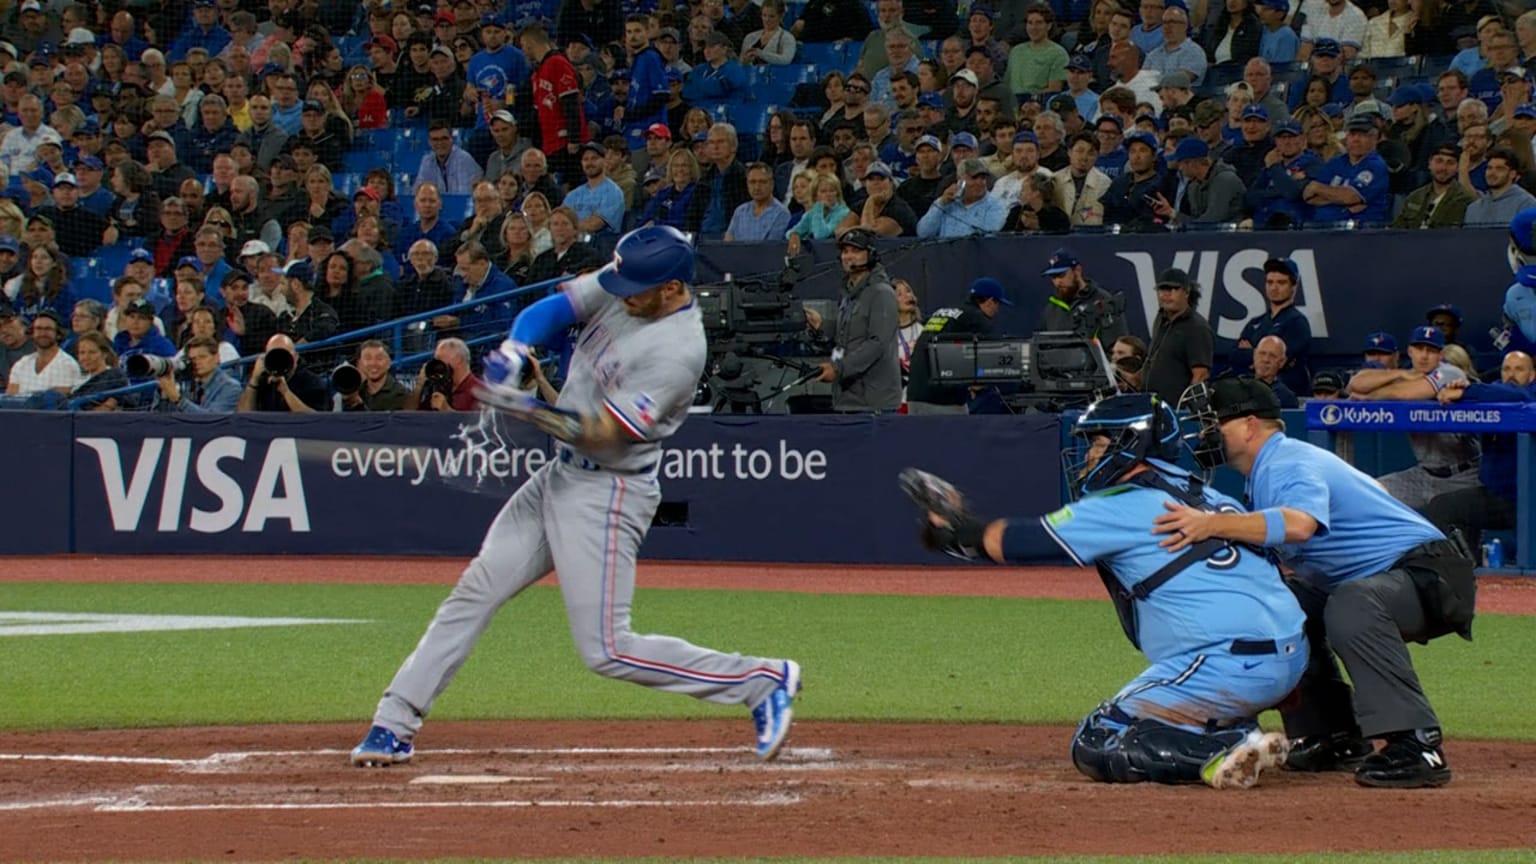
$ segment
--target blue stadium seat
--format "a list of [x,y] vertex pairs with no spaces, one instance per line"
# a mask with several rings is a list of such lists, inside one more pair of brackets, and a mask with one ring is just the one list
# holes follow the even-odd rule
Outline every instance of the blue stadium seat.
[[1243,65],[1238,63],[1223,63],[1210,67],[1207,72],[1203,83],[1210,86],[1225,86],[1243,79]]
[[1372,58],[1369,62],[1370,67],[1376,71],[1378,75],[1385,76],[1389,74],[1399,76],[1416,73],[1421,62],[1421,58],[1417,56],[1406,56],[1402,57],[1382,57]]
[[473,212],[473,203],[471,195],[450,195],[444,194],[442,198],[442,214],[444,218],[456,222],[461,221]]
[[95,254],[91,260],[97,273],[105,275],[109,278],[114,278],[124,272],[130,253],[135,249],[141,247],[141,243],[121,242],[111,246],[103,246],[97,249]]
[[158,310],[162,308],[173,300],[174,288],[173,280],[165,277],[154,278],[144,297]]
[[365,174],[369,171],[379,167],[389,168],[393,161],[393,153],[389,151],[363,150],[352,150],[343,154],[342,165],[344,171],[350,173]]
[[1454,56],[1426,56],[1422,58],[1418,72],[1423,76],[1432,80],[1438,79],[1441,74],[1450,68],[1450,64],[1454,60]]
[[70,279],[72,283],[89,277],[93,274],[97,265],[96,259],[88,257],[78,257],[70,259]]
[[82,299],[93,299],[110,306],[112,302],[111,280],[104,276],[93,275],[72,278],[70,285],[71,292],[77,300]]
[[335,189],[350,198],[362,184],[364,175],[362,173],[342,172],[333,175],[333,183]]
[[733,104],[727,106],[727,119],[736,129],[738,136],[744,137],[749,136],[760,138],[766,134],[769,117],[776,106],[772,106],[755,103]]
[[801,43],[799,50],[799,59],[802,64],[815,66],[823,70],[823,74],[833,69],[844,69],[850,64],[847,43],[837,42],[833,43]]

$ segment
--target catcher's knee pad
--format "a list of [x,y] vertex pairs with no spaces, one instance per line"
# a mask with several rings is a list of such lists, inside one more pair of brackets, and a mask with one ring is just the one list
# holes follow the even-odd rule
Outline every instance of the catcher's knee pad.
[[1199,783],[1201,769],[1212,757],[1242,740],[1247,730],[1235,729],[1212,733],[1197,732],[1150,719],[1131,719],[1112,707],[1108,713],[1102,709],[1089,716],[1080,725],[1072,746],[1073,762],[1080,772],[1096,781],[1118,783],[1144,782],[1175,783]]

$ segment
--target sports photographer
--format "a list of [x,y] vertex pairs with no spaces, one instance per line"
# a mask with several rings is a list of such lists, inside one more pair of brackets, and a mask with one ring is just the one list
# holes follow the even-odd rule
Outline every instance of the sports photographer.
[[237,410],[242,413],[254,411],[308,413],[326,410],[329,399],[325,386],[313,372],[301,365],[293,340],[285,334],[275,334],[268,340],[265,354],[255,361],[249,383],[240,395]]
[[465,341],[455,338],[448,338],[439,342],[432,357],[422,368],[408,404],[413,405],[415,410],[446,411],[478,411],[479,403],[473,392],[483,385],[470,369],[470,353]]
[[821,364],[820,381],[833,384],[833,410],[840,413],[896,411],[903,400],[898,342],[898,305],[892,281],[878,261],[874,233],[862,227],[844,233],[838,240],[841,263],[847,275],[836,321],[824,321],[820,314],[808,308],[804,311],[808,327],[818,339],[833,342],[830,360]]
[[966,306],[961,308],[950,307],[937,309],[930,315],[912,352],[911,365],[911,379],[908,385],[908,414],[966,414],[971,391],[963,386],[942,384],[934,380],[934,370],[929,367],[928,347],[933,341],[983,337],[991,335],[996,315],[1004,305],[1014,305],[1006,298],[1003,286],[995,279],[984,277],[973,282]]
[[239,404],[242,388],[236,380],[219,368],[219,344],[210,338],[200,336],[191,338],[185,346],[185,369],[178,369],[174,362],[166,362],[157,378],[158,393],[154,410],[196,413],[233,413]]
[[352,388],[340,368],[332,375],[332,384],[341,396],[344,411],[390,411],[403,410],[413,393],[390,374],[392,359],[386,346],[380,340],[370,340],[360,345],[356,366],[352,373],[356,378],[356,387]]

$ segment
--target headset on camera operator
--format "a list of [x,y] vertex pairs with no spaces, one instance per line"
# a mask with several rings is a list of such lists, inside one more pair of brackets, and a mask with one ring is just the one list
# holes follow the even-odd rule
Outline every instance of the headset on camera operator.
[[1003,286],[995,279],[984,277],[972,283],[966,306],[936,309],[928,318],[911,356],[911,378],[908,385],[908,414],[966,414],[970,390],[962,385],[947,385],[934,380],[935,372],[930,366],[928,345],[937,339],[946,341],[959,337],[985,337],[991,335],[996,315],[1004,305],[1014,305],[1006,298]]
[[470,369],[470,353],[465,341],[455,338],[440,340],[434,352],[434,356],[425,363],[418,375],[416,386],[407,402],[408,410],[435,411],[473,411],[478,409],[479,403],[474,394],[475,390],[483,385]]
[[196,413],[234,413],[239,402],[242,389],[237,381],[219,368],[219,343],[208,337],[192,337],[184,347],[185,357],[184,361],[167,361],[158,357],[155,371],[159,390],[154,410]]
[[395,411],[404,409],[411,397],[411,390],[399,382],[391,373],[392,358],[384,343],[376,339],[364,342],[358,349],[356,366],[344,363],[333,371],[331,380],[333,387],[340,396],[343,411]]
[[901,371],[897,341],[898,305],[891,279],[879,263],[874,233],[862,227],[845,232],[838,240],[841,263],[847,275],[836,321],[826,321],[811,308],[805,311],[808,328],[821,340],[832,341],[831,359],[821,364],[820,381],[833,384],[833,410],[839,412],[874,412],[898,410],[902,397]]
[[279,333],[268,339],[266,353],[255,362],[249,383],[241,393],[237,408],[240,413],[249,411],[308,413],[328,410],[329,398],[325,386],[317,375],[302,365],[293,341],[289,336]]
[[1102,345],[1108,346],[1128,332],[1123,310],[1125,301],[1122,294],[1111,294],[1085,275],[1081,261],[1067,248],[1059,248],[1052,256],[1042,274],[1049,278],[1054,290],[1042,313],[1037,331],[1072,332],[1084,337],[1097,337]]

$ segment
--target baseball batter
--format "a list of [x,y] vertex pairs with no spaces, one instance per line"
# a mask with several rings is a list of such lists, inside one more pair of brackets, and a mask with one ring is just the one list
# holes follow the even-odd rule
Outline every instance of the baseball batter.
[[[694,250],[677,230],[659,226],[639,229],[620,240],[610,266],[576,280],[520,313],[506,342],[486,360],[484,400],[556,437],[557,458],[529,478],[494,519],[482,547],[382,696],[366,739],[350,754],[353,764],[375,766],[409,761],[415,737],[438,695],[447,687],[500,606],[550,571],[557,569],[574,643],[588,668],[599,674],[715,702],[752,705],[758,757],[774,759],[790,731],[793,699],[800,686],[800,667],[793,661],[721,653],[670,637],[632,633],[629,623],[637,552],[661,499],[656,473],[662,442],[684,422],[707,357],[702,320],[688,287],[694,273]],[[579,321],[585,324],[572,355],[568,380],[553,407],[517,389],[530,347],[550,343]]]
[[963,558],[988,558],[999,563],[1034,563],[1059,557],[1063,551],[1079,564],[1096,563],[1129,638],[1152,665],[1081,722],[1071,746],[1074,764],[1085,776],[1104,782],[1206,783],[1216,788],[1252,787],[1262,770],[1282,764],[1289,745],[1283,734],[1259,732],[1256,715],[1281,701],[1300,681],[1309,656],[1302,609],[1267,558],[1246,547],[1221,541],[1202,544],[1183,554],[1170,554],[1149,529],[1170,498],[1207,511],[1240,511],[1238,504],[1171,463],[1179,455],[1180,427],[1173,410],[1154,395],[1113,396],[1095,403],[1074,423],[1074,433],[1091,445],[1067,478],[1080,499],[1055,512],[1032,518],[988,521],[971,516],[952,485],[914,468],[902,473],[903,488],[926,513],[924,538],[930,546]]

